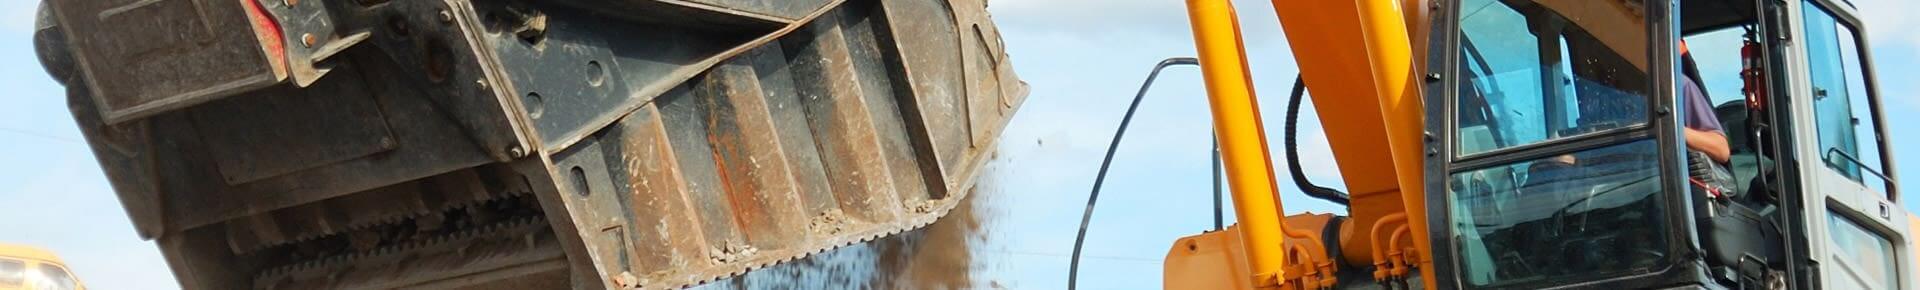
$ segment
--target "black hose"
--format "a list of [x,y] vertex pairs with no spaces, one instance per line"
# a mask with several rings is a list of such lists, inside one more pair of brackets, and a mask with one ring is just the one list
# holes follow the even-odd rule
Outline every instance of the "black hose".
[[1164,60],[1157,64],[1144,82],[1124,115],[1107,151],[1094,181],[1076,238],[1071,257],[1068,290],[1076,289],[1077,283],[1077,272],[1085,237],[1101,187],[1117,148],[1131,120],[1144,97],[1160,72],[1165,68],[1177,65],[1198,65],[1198,59],[1189,57],[1177,57]]
[[1288,104],[1284,135],[1284,142],[1285,156],[1288,162],[1289,172],[1294,182],[1305,195],[1343,205],[1348,205],[1350,201],[1349,195],[1334,189],[1318,186],[1306,178],[1300,165],[1296,139],[1298,115],[1302,97],[1305,92],[1305,85],[1302,77],[1296,76],[1295,81]]
[[1219,145],[1218,136],[1213,137],[1212,158],[1212,166],[1210,170],[1212,174],[1214,218],[1214,230],[1219,231],[1224,229],[1222,181],[1222,164],[1221,153]]

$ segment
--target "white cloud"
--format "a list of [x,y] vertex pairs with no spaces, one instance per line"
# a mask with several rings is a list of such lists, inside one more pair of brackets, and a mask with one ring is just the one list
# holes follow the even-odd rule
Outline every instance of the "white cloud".
[[22,32],[29,33],[34,30],[37,9],[39,1],[31,0],[7,0],[0,4],[0,23],[0,28],[8,32]]
[[1014,25],[1030,23],[1041,24],[1050,24],[1043,27],[1078,29],[1116,29],[1114,25],[1133,26],[1141,24],[1159,25],[1170,20],[1178,21],[1184,18],[1184,10],[1180,1],[1147,0],[1007,0],[991,3],[990,10],[1003,25]]
[[[989,7],[994,14],[996,22],[1004,30],[1021,30],[1051,32],[1057,37],[1090,38],[1111,38],[1137,43],[1168,42],[1189,43],[1190,26],[1183,1],[1155,0],[1002,0],[993,2]],[[1279,26],[1270,4],[1264,1],[1234,0],[1243,24],[1244,37],[1249,44],[1256,45],[1280,39]]]
[[1861,16],[1867,24],[1871,39],[1875,46],[1884,46],[1891,44],[1905,47],[1909,49],[1920,48],[1920,29],[1911,29],[1920,25],[1920,18],[1913,17],[1913,12],[1920,11],[1920,1],[1902,0],[1855,0],[1856,6]]
[[[1881,63],[1877,66],[1882,80],[1907,75],[1900,72],[1906,71],[1911,66],[1904,66],[1898,63],[1915,60],[1913,51],[1920,50],[1920,29],[1911,29],[1920,25],[1920,18],[1913,17],[1912,12],[1920,10],[1920,1],[1898,0],[1855,0],[1857,10],[1866,23],[1872,48],[1876,50],[1876,62]],[[1882,84],[1881,92],[1888,94],[1901,109],[1912,111],[1920,111],[1920,95],[1914,95],[1910,90],[1914,85],[1910,83],[1896,81]]]

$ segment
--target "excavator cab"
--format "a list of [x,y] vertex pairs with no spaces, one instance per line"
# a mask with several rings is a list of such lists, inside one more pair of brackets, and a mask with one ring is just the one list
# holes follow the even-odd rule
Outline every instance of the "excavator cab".
[[[1781,289],[1916,289],[1913,258],[1914,250],[1908,215],[1899,205],[1883,123],[1865,36],[1851,3],[1838,0],[1760,1],[1728,0],[1647,1],[1637,0],[1440,0],[1432,17],[1425,87],[1427,212],[1437,284],[1443,288],[1532,289],[1574,286],[1598,288]],[[1680,92],[1686,62],[1698,63],[1700,85],[1710,95],[1734,157],[1718,163],[1688,150],[1682,131],[1689,113]],[[1732,187],[1703,183],[1703,170],[1729,168]],[[1698,61],[1684,60],[1679,53],[1682,39],[1687,39]]]
[[1428,180],[1445,184],[1439,201],[1430,203],[1432,228],[1446,231],[1442,249],[1453,249],[1451,267],[1462,286],[1477,288],[1529,288],[1650,273],[1680,264],[1688,240],[1684,201],[1665,193],[1686,191],[1675,116],[1662,109],[1674,107],[1671,85],[1670,55],[1654,53],[1672,45],[1671,38],[1656,37],[1654,31],[1670,31],[1649,6],[1628,1],[1522,1],[1470,0],[1451,3],[1464,7],[1449,31],[1437,34],[1455,45],[1434,48],[1434,52],[1454,55],[1432,67],[1455,73],[1435,91],[1443,115],[1429,116],[1428,125],[1434,132],[1448,132],[1443,158]]

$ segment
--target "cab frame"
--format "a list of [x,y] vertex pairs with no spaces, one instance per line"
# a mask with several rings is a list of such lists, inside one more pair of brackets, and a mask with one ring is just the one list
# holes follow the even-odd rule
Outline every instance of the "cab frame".
[[[1659,147],[1657,164],[1667,253],[1663,267],[1584,281],[1545,281],[1506,287],[1643,289],[1650,288],[1726,288],[1705,260],[1699,218],[1711,215],[1701,196],[1690,187],[1681,126],[1683,114],[1678,102],[1679,59],[1676,40],[1689,33],[1726,25],[1706,23],[1708,16],[1692,23],[1680,23],[1683,9],[1708,8],[1707,1],[1649,0],[1642,2],[1647,32],[1647,99],[1647,123],[1467,154],[1459,151],[1461,90],[1467,76],[1460,67],[1466,61],[1461,20],[1463,1],[1437,1],[1431,23],[1425,98],[1427,156],[1426,167],[1428,217],[1437,283],[1442,288],[1468,288],[1461,242],[1454,238],[1454,174],[1652,139]],[[1755,97],[1771,108],[1756,117],[1757,121],[1780,125],[1761,128],[1759,142],[1773,143],[1761,153],[1773,158],[1770,179],[1778,181],[1763,189],[1779,197],[1779,214],[1769,216],[1781,229],[1787,281],[1793,289],[1833,288],[1840,274],[1825,274],[1842,262],[1832,261],[1829,223],[1830,215],[1839,215],[1892,242],[1896,257],[1914,257],[1908,214],[1897,204],[1899,187],[1888,177],[1883,192],[1825,169],[1815,138],[1794,138],[1818,134],[1814,122],[1806,47],[1797,40],[1805,34],[1806,7],[1820,7],[1852,29],[1864,81],[1880,167],[1874,174],[1896,177],[1865,30],[1850,4],[1836,0],[1729,0],[1718,3],[1752,4],[1753,19],[1744,19],[1761,34],[1769,95]],[[1914,259],[1896,259],[1900,289],[1916,289]]]

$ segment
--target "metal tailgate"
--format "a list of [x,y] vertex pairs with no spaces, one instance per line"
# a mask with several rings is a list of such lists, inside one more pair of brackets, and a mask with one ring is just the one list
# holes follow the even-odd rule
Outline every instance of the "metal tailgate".
[[919,228],[942,217],[967,195],[1008,120],[1026,96],[1026,86],[1014,74],[982,0],[231,0],[52,1],[86,84],[69,88],[69,102],[90,144],[142,236],[157,241],[184,287],[197,289],[538,288],[679,288],[718,279],[844,246]]

